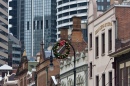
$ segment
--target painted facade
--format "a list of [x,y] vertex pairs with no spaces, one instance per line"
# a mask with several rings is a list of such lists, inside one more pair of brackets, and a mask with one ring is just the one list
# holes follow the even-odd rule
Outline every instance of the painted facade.
[[[115,25],[113,21],[113,20],[115,17],[115,9],[110,9],[106,12],[101,15],[102,16],[97,17],[98,15],[96,14],[98,14],[96,10],[97,6],[96,5],[96,1],[94,0],[90,0],[89,10],[88,25],[88,58],[89,56],[88,61],[89,68],[88,79],[88,85],[91,86],[105,86],[108,82],[109,84],[109,72],[112,72],[112,75],[114,75],[114,71],[112,67],[113,58],[112,60],[108,55],[110,53],[114,51],[115,51]],[[111,42],[109,42],[109,31],[111,31]],[[114,86],[114,80],[112,80],[112,86]],[[104,39],[102,37],[102,34],[104,34]],[[102,41],[104,40],[104,43]],[[109,49],[110,48],[112,49]]]
[[128,18],[129,11],[129,6],[127,5],[115,5],[113,6],[105,12],[99,16],[96,14],[98,14],[96,10],[96,2],[95,0],[91,0],[90,3],[89,8],[88,29],[88,54],[89,60],[88,58],[89,64],[89,73],[90,73],[88,78],[88,82],[89,86],[103,86],[107,85],[112,86],[117,86],[119,85],[115,85],[115,79],[112,79],[115,75],[114,71],[113,66],[114,59],[109,56],[108,55],[114,52],[115,52],[117,46],[121,45],[120,44],[119,42],[125,42],[129,36],[129,29],[128,31],[129,24],[128,26],[129,20],[128,21],[129,17]]

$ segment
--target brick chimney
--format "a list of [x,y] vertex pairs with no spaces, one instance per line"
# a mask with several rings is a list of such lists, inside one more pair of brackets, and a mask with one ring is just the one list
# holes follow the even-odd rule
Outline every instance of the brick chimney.
[[79,17],[74,16],[72,19],[73,19],[73,28],[72,33],[71,42],[83,42],[83,36],[81,28],[81,18]]
[[61,33],[60,34],[60,40],[68,40],[68,29],[69,28],[64,27],[60,28]]

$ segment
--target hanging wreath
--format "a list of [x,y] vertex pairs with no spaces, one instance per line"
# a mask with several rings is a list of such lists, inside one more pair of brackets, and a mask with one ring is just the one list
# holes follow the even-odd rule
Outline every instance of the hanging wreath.
[[[61,59],[67,58],[70,52],[70,46],[68,42],[64,40],[63,40],[59,42],[58,42],[54,45],[53,49],[52,49],[54,54],[56,58]],[[67,51],[63,54],[59,53],[60,50],[64,48],[62,47],[65,47],[65,51]]]

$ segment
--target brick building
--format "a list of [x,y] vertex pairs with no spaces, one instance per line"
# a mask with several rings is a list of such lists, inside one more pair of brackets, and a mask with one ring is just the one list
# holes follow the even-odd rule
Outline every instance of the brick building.
[[115,75],[113,79],[114,81],[115,79],[115,86],[129,86],[130,82],[130,57],[129,59],[130,55],[130,15],[129,17],[130,13],[130,6],[126,5],[121,5],[123,6],[116,6],[112,9],[115,9],[116,14],[115,12],[117,27],[116,26],[117,30],[117,34],[118,33],[116,38],[115,41],[115,52],[112,53],[108,56],[114,57],[114,60],[113,67],[115,70]]
[[[89,70],[90,72],[88,80],[89,84],[89,86],[103,86],[107,85],[112,86],[120,86],[115,83],[115,79],[113,79],[115,76],[115,72],[112,65],[114,61],[114,59],[109,56],[112,52],[113,53],[119,49],[121,49],[116,47],[123,46],[122,43],[125,43],[129,41],[130,35],[130,29],[129,31],[130,23],[130,16],[129,18],[130,12],[130,7],[129,5],[117,4],[113,6],[105,12],[99,16],[98,17],[98,12],[94,9],[96,9],[96,2],[95,0],[91,0],[89,6],[90,10],[89,8],[88,29],[88,50],[89,64],[90,68]],[[120,85],[123,86],[127,86],[125,85]]]
[[[41,45],[40,59],[38,65],[36,67],[37,79],[36,84],[37,82],[37,86],[52,86],[51,83],[52,83],[51,78],[51,76],[54,76],[60,73],[59,61],[55,58],[53,58],[53,60],[54,70],[52,71],[49,70],[50,63],[50,59],[49,58],[46,54],[43,48],[43,44],[41,44],[42,46]],[[51,53],[51,51],[49,55],[50,57]]]

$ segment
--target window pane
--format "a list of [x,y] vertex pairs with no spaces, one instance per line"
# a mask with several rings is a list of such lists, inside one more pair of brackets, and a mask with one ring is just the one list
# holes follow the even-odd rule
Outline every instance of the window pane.
[[106,53],[105,52],[105,33],[103,33],[102,36],[102,54]]
[[92,77],[92,63],[90,63],[90,77]]
[[96,47],[95,51],[96,49],[96,59],[98,55],[99,50],[98,52],[98,37],[96,37],[96,44],[95,42],[96,46],[95,49]]
[[41,21],[41,29],[43,29],[43,21]]
[[99,86],[99,76],[96,76],[96,86]]
[[92,32],[90,35],[90,48],[92,48]]
[[39,21],[37,21],[37,29],[39,29]]
[[112,72],[109,72],[109,86],[112,86]]
[[109,51],[113,50],[112,49],[112,30],[109,30],[108,33],[108,38],[109,42],[108,40],[109,44],[108,42],[109,46]]
[[105,86],[105,74],[102,74],[102,86]]
[[29,30],[29,20],[27,23],[27,30]]

